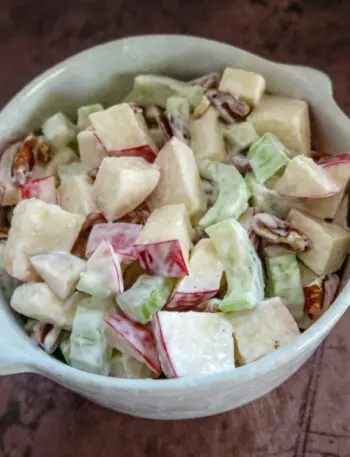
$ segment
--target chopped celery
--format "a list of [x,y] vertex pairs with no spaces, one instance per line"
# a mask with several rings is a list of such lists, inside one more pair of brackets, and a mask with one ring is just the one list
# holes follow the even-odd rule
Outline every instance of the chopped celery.
[[264,281],[261,263],[245,230],[240,223],[233,219],[229,219],[218,223],[207,228],[206,232],[214,243],[220,259],[223,264],[228,286],[227,293],[219,304],[219,309],[224,312],[228,312],[254,308],[264,300]]
[[232,146],[238,151],[242,151],[246,149],[259,139],[259,137],[253,125],[249,122],[242,122],[240,123],[232,124],[224,130],[224,139]]
[[170,278],[166,278],[154,276],[149,276],[145,274],[139,277],[131,288],[117,297],[117,303],[120,308],[130,319],[143,324],[150,322],[154,314],[158,311],[162,309],[170,295],[174,286],[174,280]]
[[237,219],[245,212],[248,207],[249,191],[243,178],[236,168],[232,165],[228,165],[203,159],[199,167],[201,176],[206,179],[210,180],[217,184],[219,189],[219,194],[216,201],[199,222],[200,227],[206,227],[223,220],[231,218]]
[[77,127],[79,131],[85,130],[87,128],[91,125],[90,117],[89,119],[90,114],[101,111],[105,108],[100,104],[91,104],[93,105],[89,105],[83,106],[78,108],[77,113]]
[[252,169],[258,181],[263,183],[288,164],[289,160],[286,154],[286,151],[284,147],[276,137],[270,133],[267,133],[251,145],[248,154]]
[[295,253],[280,247],[271,246],[265,249],[266,258],[265,256],[267,275],[267,281],[270,297],[279,296],[287,307],[295,319],[299,319],[303,316],[304,302],[304,295],[300,271],[296,255]]
[[190,108],[189,103],[187,98],[183,97],[176,96],[172,96],[167,99],[166,104],[166,110],[168,115],[171,116],[179,116],[184,120],[188,122],[190,118]]
[[63,114],[63,113],[59,112],[47,119],[42,126],[42,130],[43,134],[48,141],[58,148],[62,148],[75,139],[76,135],[76,129],[72,122]]
[[73,322],[72,332],[70,338],[70,348],[69,355],[66,356],[73,367],[96,374],[108,375],[110,370],[111,348],[108,347],[106,336],[105,337],[104,319],[114,304],[111,300],[103,300],[91,297],[83,300],[79,303]]
[[195,107],[201,100],[204,90],[201,86],[195,85],[193,86],[187,83],[168,77],[160,75],[140,75],[134,78],[134,85],[132,91],[127,97],[127,101],[133,101],[142,106],[156,105],[165,108],[166,104],[168,98],[174,96],[186,97],[191,107]]
[[299,199],[285,197],[280,195],[275,191],[266,187],[266,185],[259,183],[253,173],[247,173],[245,176],[245,181],[250,191],[255,209],[256,212],[265,212],[276,216],[280,218],[284,219],[292,208],[298,208],[302,209],[303,204]]
[[141,379],[154,378],[155,374],[150,369],[147,365],[130,356],[131,355],[124,354],[114,350],[111,362],[111,367],[110,376],[115,377],[131,379]]

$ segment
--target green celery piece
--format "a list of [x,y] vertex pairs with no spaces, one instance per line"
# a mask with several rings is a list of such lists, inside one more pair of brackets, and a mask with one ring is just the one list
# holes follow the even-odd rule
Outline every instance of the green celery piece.
[[201,86],[189,84],[166,76],[145,74],[147,75],[137,75],[134,80],[134,85],[131,93],[127,96],[126,101],[133,101],[142,106],[156,105],[161,107],[166,108],[166,103],[168,98],[174,96],[178,96],[187,98],[189,103],[192,108],[196,106],[201,100],[204,90]]
[[232,165],[224,164],[207,160],[202,160],[199,165],[199,170],[202,177],[215,183],[218,187],[219,193],[215,203],[207,212],[199,222],[199,226],[203,227],[207,227],[220,221],[232,218],[238,219],[248,208],[248,201],[250,196],[249,191],[243,178],[236,168]]
[[240,123],[232,124],[224,130],[224,139],[235,149],[240,152],[246,149],[259,139],[259,137],[252,123],[248,122],[242,122]]
[[105,333],[104,319],[113,306],[113,300],[104,300],[93,297],[82,300],[79,304],[73,321],[72,332],[70,338],[70,348],[69,355],[65,356],[73,367],[89,372],[102,375],[108,375],[110,370],[110,362],[112,350],[108,345]]
[[266,133],[258,140],[251,145],[248,152],[248,158],[250,161],[252,169],[257,179],[261,183],[263,183],[288,164],[289,160],[286,154],[286,150],[280,141],[275,136],[270,133]]
[[79,131],[87,129],[91,124],[90,117],[89,119],[90,114],[104,110],[104,108],[101,104],[97,103],[97,104],[88,105],[79,107],[77,111],[77,127]]
[[62,341],[60,345],[60,349],[64,359],[68,365],[71,365],[70,358],[69,359],[70,349],[70,339],[68,338]]
[[304,313],[304,295],[299,266],[296,255],[295,253],[284,249],[275,250],[274,247],[265,249],[266,258],[265,256],[267,275],[267,279],[270,297],[279,296],[283,301],[295,319],[297,320],[302,318]]
[[167,99],[166,104],[166,111],[169,116],[180,117],[184,120],[188,122],[189,122],[190,118],[190,108],[189,103],[187,98],[183,97],[176,96],[172,96]]
[[245,229],[234,219],[230,219],[218,223],[209,227],[205,230],[214,244],[225,271],[227,283],[227,293],[223,299],[219,302],[219,309],[224,312],[229,312],[253,308],[260,304],[264,298],[264,281],[261,263],[247,234]]
[[59,112],[47,119],[42,126],[42,130],[43,134],[48,141],[54,146],[58,148],[62,148],[70,143],[75,140],[76,136],[76,127],[63,113]]
[[253,173],[247,173],[245,176],[245,182],[252,196],[253,203],[256,212],[265,212],[276,216],[282,219],[284,219],[292,208],[298,208],[302,209],[302,202],[297,199],[282,196],[272,189],[267,188],[265,185],[258,182]]
[[173,279],[154,276],[149,276],[145,274],[139,277],[131,288],[117,297],[117,304],[120,308],[129,318],[142,324],[150,322],[154,314],[158,311],[162,309],[169,297],[174,287],[175,283]]

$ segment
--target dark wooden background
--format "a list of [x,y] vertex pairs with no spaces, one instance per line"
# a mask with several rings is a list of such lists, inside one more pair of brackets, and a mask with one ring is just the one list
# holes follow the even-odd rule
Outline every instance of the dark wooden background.
[[[103,409],[36,375],[19,375],[0,379],[0,457],[111,457],[270,457],[350,457],[350,316],[349,312],[314,356],[298,373],[273,393],[235,412],[200,420],[169,422],[150,421],[132,418]],[[0,105],[10,99],[25,83],[45,69],[72,54],[98,43],[124,36],[148,33],[183,33],[203,36],[224,41],[276,60],[316,67],[328,73],[333,79],[337,101],[346,112],[350,113],[350,0],[294,0],[154,0],[0,0]]]

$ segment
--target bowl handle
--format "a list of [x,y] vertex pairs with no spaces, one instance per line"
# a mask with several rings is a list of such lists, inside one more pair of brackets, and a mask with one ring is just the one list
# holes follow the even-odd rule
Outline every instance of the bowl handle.
[[305,79],[310,83],[320,88],[320,90],[326,93],[333,98],[333,89],[332,82],[329,76],[325,73],[316,69],[303,66],[295,65],[279,64],[283,67],[290,72],[292,72]]

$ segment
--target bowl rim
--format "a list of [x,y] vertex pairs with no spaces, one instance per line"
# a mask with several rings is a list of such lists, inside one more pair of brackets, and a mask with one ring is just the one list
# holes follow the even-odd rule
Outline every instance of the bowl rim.
[[[99,384],[104,387],[114,387],[123,390],[154,390],[181,389],[193,386],[213,384],[221,382],[231,382],[252,379],[274,371],[287,364],[296,358],[318,339],[326,335],[346,311],[348,306],[344,299],[341,303],[336,302],[308,329],[280,349],[244,366],[217,373],[194,375],[170,379],[127,379],[104,376],[82,371],[67,365],[36,347],[27,334],[23,331],[23,337],[35,350],[28,358],[27,365],[34,372],[38,372],[54,380],[59,376],[61,381],[68,380],[95,384]],[[286,72],[302,82],[311,92],[316,92],[311,83],[297,73],[297,64],[293,73],[293,65],[286,66],[253,53],[223,42],[196,36],[175,34],[149,34],[145,35],[137,35],[109,41],[86,49],[63,60],[38,75],[10,99],[0,111],[0,120],[5,119],[6,115],[16,108],[17,104],[36,92],[50,80],[69,70],[73,66],[77,65],[79,61],[90,57],[95,53],[116,45],[120,46],[126,44],[136,46],[140,40],[147,40],[151,42],[155,40],[173,39],[178,40],[191,40],[200,44],[215,46],[222,49],[233,50],[276,66],[280,72]],[[0,299],[1,306],[8,308],[5,312],[13,312],[4,299]],[[342,295],[350,295],[350,282],[344,288]],[[337,108],[331,93],[329,97]]]

